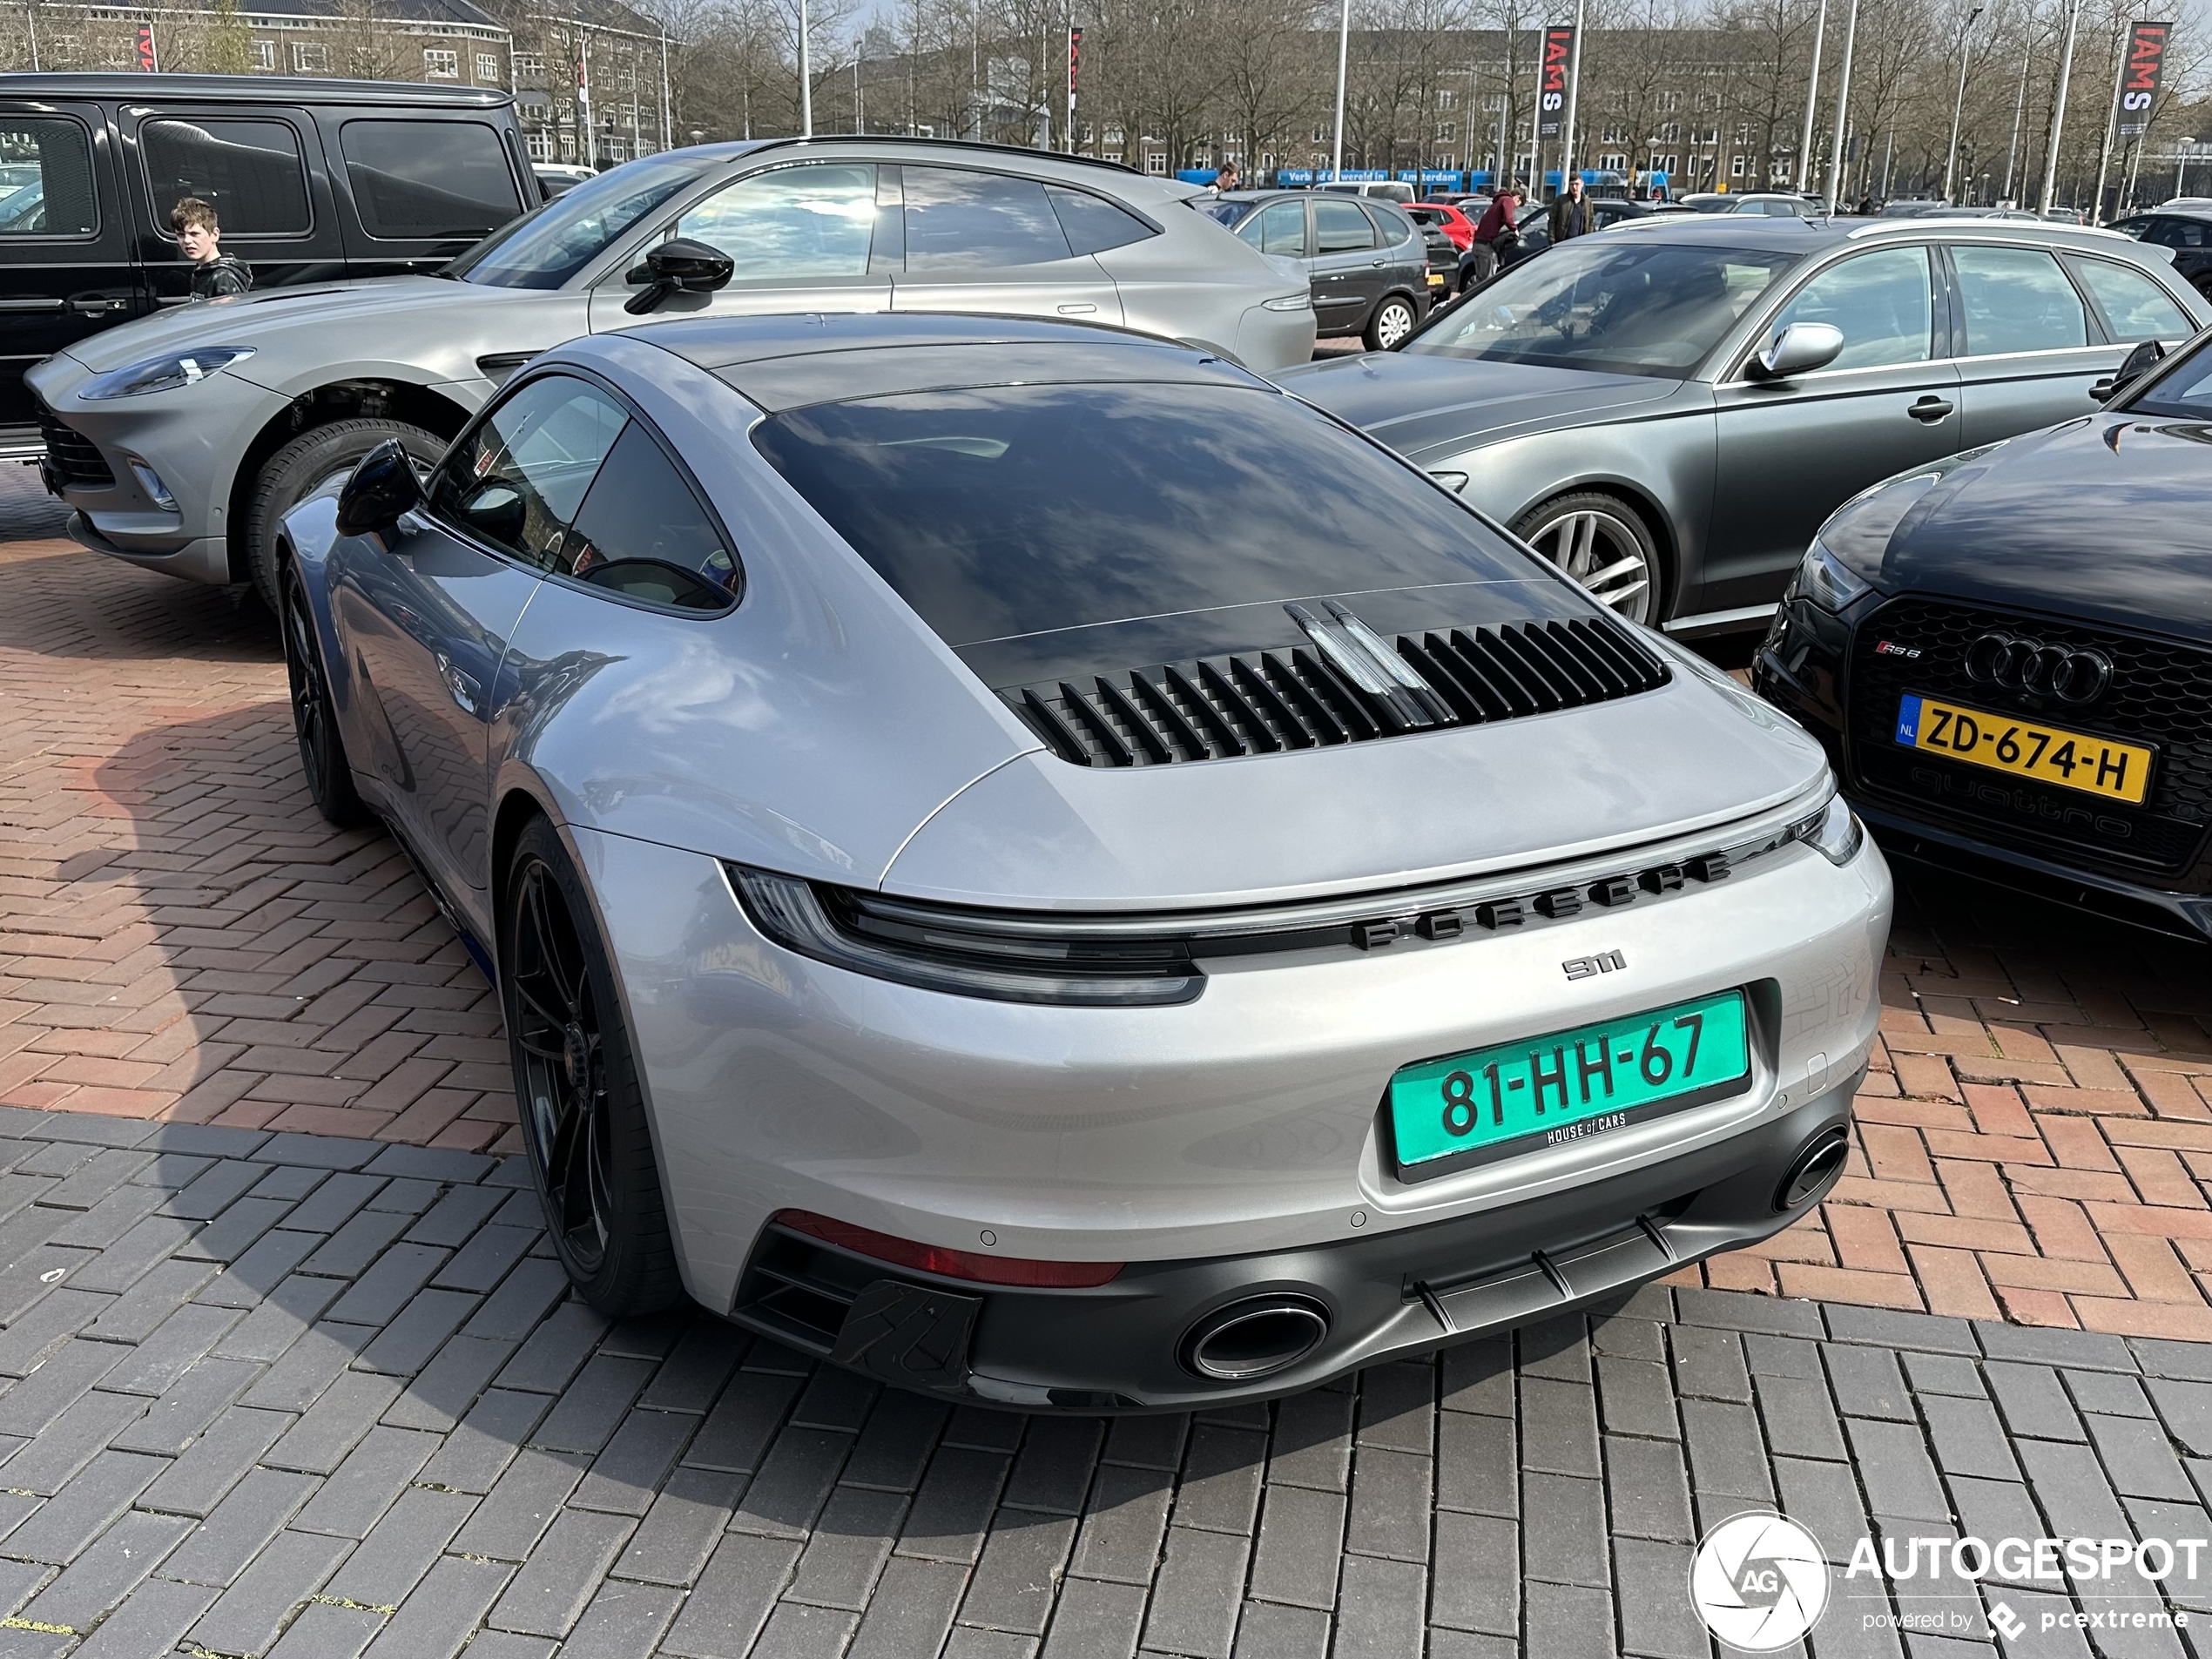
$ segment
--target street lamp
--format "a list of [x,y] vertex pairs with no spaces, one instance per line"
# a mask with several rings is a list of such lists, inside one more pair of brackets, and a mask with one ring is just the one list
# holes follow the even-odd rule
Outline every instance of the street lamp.
[[1342,174],[1350,5],[1352,0],[1343,0],[1341,11],[1335,113],[1335,125],[1332,182],[1340,182]]
[[1967,37],[1973,25],[1984,10],[1978,5],[1970,11],[1961,29],[1959,47],[1960,66],[1941,198],[1948,204],[1952,199],[1952,187],[1959,146],[1959,140],[1969,58]]
[[2045,158],[2045,167],[2037,206],[2038,212],[2047,214],[2053,206],[2060,144],[2062,139],[2072,64],[2077,35],[2081,0],[2069,0],[2066,12],[2066,27]]

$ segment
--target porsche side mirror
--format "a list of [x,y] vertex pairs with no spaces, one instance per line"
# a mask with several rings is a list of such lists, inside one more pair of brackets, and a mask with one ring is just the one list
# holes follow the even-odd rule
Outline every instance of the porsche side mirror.
[[1841,331],[1831,324],[1802,321],[1790,324],[1773,337],[1766,347],[1750,359],[1746,368],[1753,379],[1764,381],[1786,379],[1829,366],[1841,354],[1844,342]]
[[2108,401],[2156,366],[2167,354],[2161,343],[2155,340],[2146,340],[2134,345],[2114,375],[2097,381],[2091,389],[2091,398],[2101,403]]
[[412,462],[396,439],[388,439],[369,451],[356,466],[338,497],[335,526],[340,534],[351,536],[390,530],[403,515],[421,506],[425,497]]
[[641,263],[627,273],[626,281],[647,285],[625,302],[624,310],[631,314],[647,314],[676,293],[712,293],[729,283],[735,269],[732,260],[720,250],[692,239],[676,238],[651,248]]

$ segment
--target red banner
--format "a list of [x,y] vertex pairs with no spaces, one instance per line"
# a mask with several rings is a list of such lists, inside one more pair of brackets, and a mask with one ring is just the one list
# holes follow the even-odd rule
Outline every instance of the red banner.
[[2163,63],[2172,24],[2161,22],[2138,22],[2130,25],[2125,64],[2121,79],[2116,131],[2121,137],[2138,137],[2146,132],[2162,78]]
[[1550,26],[1543,31],[1540,65],[1538,139],[1554,140],[1561,137],[1569,74],[1573,57],[1575,33],[1574,26]]
[[1076,94],[1077,91],[1080,49],[1083,30],[1079,27],[1072,27],[1068,31],[1068,92],[1071,100]]
[[143,22],[137,28],[137,50],[138,67],[141,72],[155,72],[158,68],[153,26],[151,22]]

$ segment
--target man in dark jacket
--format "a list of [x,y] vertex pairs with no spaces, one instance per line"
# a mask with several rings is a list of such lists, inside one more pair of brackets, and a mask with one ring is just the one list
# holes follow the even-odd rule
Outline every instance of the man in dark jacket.
[[197,300],[241,294],[252,289],[250,268],[241,261],[220,253],[220,227],[213,206],[200,199],[188,196],[179,200],[172,210],[171,221],[185,258],[192,262],[192,296]]
[[1469,248],[1460,260],[1456,287],[1460,292],[1486,281],[1496,273],[1501,253],[1518,238],[1516,221],[1524,199],[1517,184],[1508,182],[1501,185],[1474,231]]
[[1550,209],[1548,228],[1550,243],[1554,246],[1588,233],[1595,227],[1590,206],[1583,192],[1582,180],[1579,173],[1571,173],[1567,179],[1564,192],[1554,200]]

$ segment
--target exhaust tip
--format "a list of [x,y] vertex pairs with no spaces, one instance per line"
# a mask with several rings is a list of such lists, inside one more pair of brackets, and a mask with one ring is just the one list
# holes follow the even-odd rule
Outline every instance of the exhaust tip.
[[1847,1132],[1838,1126],[1827,1130],[1802,1151],[1777,1187],[1773,1206],[1779,1212],[1787,1212],[1806,1204],[1824,1191],[1841,1170],[1848,1153],[1849,1143]]
[[1184,1339],[1181,1359],[1186,1369],[1204,1378],[1224,1381],[1249,1381],[1285,1370],[1309,1353],[1327,1334],[1330,1322],[1325,1310],[1312,1301],[1298,1297],[1273,1296],[1251,1298],[1219,1310],[1196,1323]]

